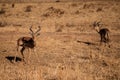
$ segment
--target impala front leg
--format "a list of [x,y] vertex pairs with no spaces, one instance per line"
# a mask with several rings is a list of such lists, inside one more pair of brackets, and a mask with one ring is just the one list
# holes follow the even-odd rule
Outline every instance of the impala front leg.
[[22,47],[21,52],[22,56],[22,60],[26,63],[24,59],[24,53],[23,53],[25,49],[25,47]]

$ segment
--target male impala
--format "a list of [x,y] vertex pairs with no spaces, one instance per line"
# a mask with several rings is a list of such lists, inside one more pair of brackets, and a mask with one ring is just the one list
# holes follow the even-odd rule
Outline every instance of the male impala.
[[[22,55],[23,60],[25,63],[24,57],[24,53],[22,53],[26,50],[24,49],[34,49],[36,45],[35,40],[35,38],[39,35],[41,34],[39,33],[41,29],[40,26],[38,26],[38,30],[34,32],[33,33],[32,27],[32,25],[29,29],[31,33],[31,37],[20,37],[17,41],[17,51],[19,51],[19,47],[21,46],[22,47],[20,51]],[[15,59],[16,61],[16,57],[15,55]],[[30,53],[29,52],[29,54],[30,54]]]
[[[103,43],[107,43],[108,44],[110,40],[109,37],[109,29],[107,28],[100,28],[100,22],[94,22],[93,25],[96,31],[99,33],[100,37],[100,45],[103,41]],[[109,46],[110,48],[110,45]]]

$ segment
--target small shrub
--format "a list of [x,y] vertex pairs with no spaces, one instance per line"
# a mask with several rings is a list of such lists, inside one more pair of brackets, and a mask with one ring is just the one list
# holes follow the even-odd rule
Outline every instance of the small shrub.
[[72,3],[71,6],[73,7],[77,7],[79,5],[76,3]]
[[60,2],[60,0],[56,0],[55,2]]
[[32,6],[30,5],[28,5],[25,10],[25,12],[31,12],[32,10]]
[[16,7],[15,6],[14,2],[12,5],[12,8]]
[[77,26],[75,24],[71,23],[66,23],[66,27],[67,27],[71,28]]
[[93,3],[89,3],[91,4],[85,4],[83,5],[83,9],[88,9],[93,8],[91,9],[95,8],[95,7]]
[[76,12],[75,10],[75,14],[78,14],[76,15],[80,14],[80,12],[78,9]]
[[46,13],[41,16],[48,17],[51,15],[49,13]]
[[62,32],[63,26],[65,25],[57,24],[55,26],[55,31],[58,32]]
[[45,13],[41,16],[48,17],[54,17],[52,16],[60,17],[64,14],[64,10],[55,8],[53,7],[48,7],[50,8],[46,9]]
[[102,11],[102,8],[99,8],[95,11],[98,12]]
[[5,14],[5,11],[2,7],[0,10],[0,14]]
[[83,9],[89,8],[90,7],[86,4],[84,4],[83,7]]
[[2,7],[5,7],[7,5],[4,3],[3,2]]
[[4,27],[8,24],[6,22],[0,22],[0,27]]
[[62,32],[62,27],[61,29],[60,27],[56,29],[56,32]]

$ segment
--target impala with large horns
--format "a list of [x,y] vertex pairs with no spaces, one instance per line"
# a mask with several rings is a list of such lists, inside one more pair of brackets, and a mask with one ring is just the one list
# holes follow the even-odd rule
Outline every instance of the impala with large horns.
[[[100,44],[103,43],[107,43],[108,44],[110,40],[109,36],[109,32],[110,32],[108,28],[102,28],[99,26],[103,25],[99,23],[101,22],[96,22],[96,20],[93,24],[93,26],[98,33],[99,33],[100,37]],[[109,46],[110,48],[110,45]]]
[[[26,50],[24,49],[34,49],[36,45],[35,38],[40,35],[40,33],[41,27],[39,25],[37,31],[34,32],[32,29],[32,25],[29,29],[31,34],[31,37],[20,37],[17,41],[17,51],[19,51],[19,47],[22,47],[20,50],[22,57],[22,59],[25,63],[24,57],[24,53],[22,53]],[[15,55],[15,59],[16,61],[16,57]]]

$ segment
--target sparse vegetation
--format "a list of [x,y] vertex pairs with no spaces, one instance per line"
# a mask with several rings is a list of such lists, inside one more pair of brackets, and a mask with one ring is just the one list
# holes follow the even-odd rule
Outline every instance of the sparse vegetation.
[[48,7],[50,8],[46,9],[45,13],[41,16],[48,17],[55,17],[53,16],[57,17],[60,17],[65,13],[64,10],[55,8],[53,7]]
[[56,24],[55,27],[56,32],[62,32],[64,25]]
[[31,12],[32,11],[32,7],[33,6],[29,5],[25,8],[25,12]]
[[12,8],[16,7],[15,6],[15,3],[12,3]]
[[98,12],[103,11],[103,9],[101,8],[99,8],[95,11]]
[[73,7],[77,7],[79,5],[76,3],[72,3],[71,6]]
[[56,0],[56,2],[60,2],[60,0]]
[[6,9],[0,8],[0,15],[3,14],[5,14],[6,11],[4,10]]
[[[92,0],[88,1],[69,2],[61,0],[57,4],[54,0],[53,3],[16,3],[15,8],[11,8],[11,4],[6,3],[3,7],[3,3],[0,3],[0,8],[4,8],[4,9],[0,15],[0,64],[1,62],[0,69],[0,80],[120,80],[120,53],[119,55],[120,49],[120,14],[119,16],[120,10],[120,2],[104,0],[100,1]],[[25,60],[27,60],[31,63],[26,64],[22,61],[22,57],[20,53],[16,51],[16,40],[20,37],[25,35],[29,37],[28,28],[33,24],[33,30],[37,28],[37,26],[41,25],[41,33],[39,37],[37,37],[35,51],[31,52],[30,59],[29,56],[29,50],[24,51]],[[104,45],[99,46],[99,34],[93,29],[92,25],[94,21],[102,21],[105,25],[101,26],[104,28],[108,28],[110,31],[110,43],[111,47]],[[12,63],[15,58],[16,55],[16,61],[14,64]]]
[[0,21],[0,27],[5,27],[7,24],[8,23],[4,21]]
[[90,3],[86,4],[86,2],[83,6],[83,9],[86,9],[95,8],[94,4],[92,3]]

